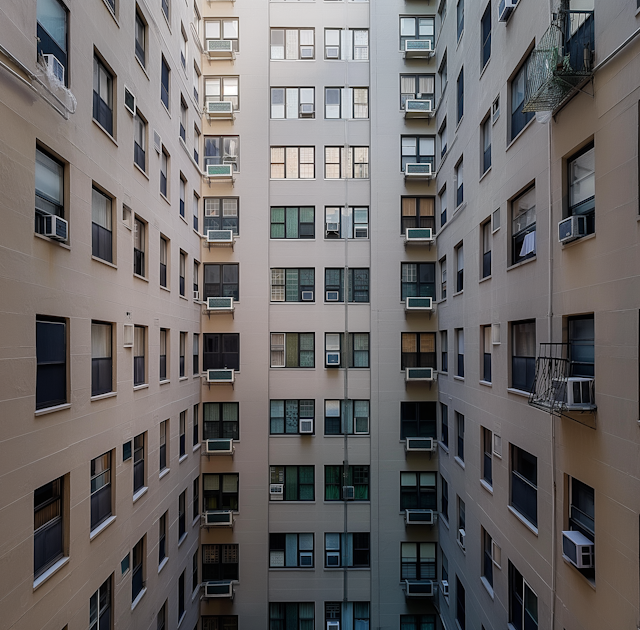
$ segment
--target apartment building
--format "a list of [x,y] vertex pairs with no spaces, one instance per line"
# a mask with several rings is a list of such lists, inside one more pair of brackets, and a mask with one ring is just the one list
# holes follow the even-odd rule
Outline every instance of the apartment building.
[[638,405],[638,325],[637,272],[626,260],[637,250],[638,188],[638,16],[636,2],[473,2],[439,2],[437,46],[440,104],[437,116],[441,161],[438,168],[438,324],[444,359],[439,363],[440,560],[439,577],[448,580],[450,596],[439,598],[443,622],[450,628],[635,628],[638,622],[637,485],[635,471]]
[[200,306],[190,284],[199,282],[200,240],[191,203],[200,205],[201,176],[192,151],[193,130],[200,125],[198,84],[194,82],[201,54],[191,28],[195,6],[176,1],[150,2],[40,0],[27,3],[4,3],[0,10],[0,145],[3,230],[0,237],[2,337],[0,528],[4,535],[0,551],[0,615],[3,628],[196,628],[199,609],[196,569],[199,545],[199,519],[192,521],[194,500],[198,505],[199,447],[193,448],[192,433],[200,402],[200,378],[186,353],[200,332]]

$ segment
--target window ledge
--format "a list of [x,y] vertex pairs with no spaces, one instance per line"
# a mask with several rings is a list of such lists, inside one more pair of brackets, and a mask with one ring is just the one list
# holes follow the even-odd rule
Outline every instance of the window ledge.
[[133,387],[133,391],[138,391],[140,390],[149,388],[149,384],[148,383],[144,383],[146,384],[137,385]]
[[462,376],[455,375],[454,374],[453,379],[459,381],[464,382],[465,378]]
[[187,376],[181,376],[183,377],[179,377],[179,382],[188,380],[189,377]]
[[438,442],[440,448],[448,455],[449,453],[449,448],[441,441]]
[[[466,548],[461,544],[459,540],[456,540],[456,542],[458,546],[464,555],[466,556]],[[459,628],[459,625],[458,626]]]
[[179,622],[178,620],[177,628],[179,628],[186,617],[186,611],[184,611],[180,617]]
[[484,277],[479,280],[479,284],[487,281],[491,279],[492,278],[492,274],[488,274],[490,275]]
[[116,520],[116,515],[113,515],[107,519],[90,532],[90,542],[96,537]]
[[201,516],[199,513],[197,516],[193,518],[191,528],[195,527],[195,526],[200,524],[201,520]]
[[465,209],[467,205],[467,201],[464,201],[458,205],[454,210],[453,214],[451,218],[452,219],[460,212]]
[[161,479],[165,476],[170,472],[170,468],[166,468],[161,471],[160,472],[158,478]]
[[184,300],[187,301],[188,301],[187,297],[184,295],[179,295],[179,298]]
[[640,15],[640,7],[636,10],[635,15],[636,17]]
[[64,249],[71,250],[71,247],[65,243],[52,239],[48,237],[43,234],[40,234],[36,232],[34,232],[34,236],[47,242],[56,244],[60,247]]
[[507,268],[507,272],[511,271],[524,265],[535,261],[537,260],[537,256],[533,256],[533,257],[527,259],[519,262],[512,265]]
[[509,150],[513,145],[524,133],[532,124],[536,119],[535,115],[524,127],[509,143],[505,148],[505,152]]
[[565,564],[573,569],[573,570],[578,572],[594,591],[596,590],[596,585],[595,581],[587,577],[583,574],[581,570],[576,567],[563,555],[562,558]]
[[507,388],[507,392],[513,394],[523,397],[524,397],[528,399],[530,395],[530,393],[525,391],[513,388]]
[[159,385],[161,386],[167,384],[169,384],[171,382],[170,379],[166,379],[159,381]]
[[481,79],[490,63],[491,59],[491,55],[484,65],[481,71],[479,76],[479,80]]
[[187,220],[183,215],[179,214],[180,219],[187,225],[188,225],[188,221]]
[[160,191],[160,196],[167,204],[171,205],[171,203],[167,196],[166,196],[161,192]]
[[452,294],[454,298],[463,294],[464,290],[463,288],[462,290],[461,290]]
[[132,603],[131,606],[131,611],[133,611],[141,600],[142,598],[145,594],[147,590],[146,587],[143,587]]
[[198,586],[193,592],[191,598],[191,602],[193,603],[198,596],[199,598],[200,590],[200,586]]
[[583,237],[577,239],[571,242],[566,244],[562,244],[562,250],[572,247],[576,245],[592,239],[595,238],[596,234],[595,232],[592,233],[587,235]]
[[169,559],[168,556],[165,556],[158,566],[158,575],[168,562]]
[[454,132],[456,135],[458,131],[460,126],[464,119],[464,113],[459,120],[457,121]]
[[63,403],[65,404],[58,405],[43,409],[35,411],[34,415],[37,416],[45,415],[51,413],[71,408],[71,403]]
[[487,579],[483,576],[480,577],[481,581],[488,594],[491,598],[493,600],[495,599],[494,592],[494,590],[489,583]]
[[[192,377],[194,379],[200,378],[202,375],[198,372],[193,374]],[[201,303],[196,303],[199,304]]]
[[93,255],[91,257],[92,259],[105,265],[113,268],[116,269],[118,268],[117,265],[100,258]]
[[69,562],[69,556],[65,556],[58,561],[52,566],[34,580],[33,584],[33,588],[34,592],[37,589],[45,582],[56,573],[65,565]]
[[[193,451],[194,453],[201,448],[201,444],[199,443],[195,445],[194,445],[192,449],[192,453]],[[235,440],[234,441],[235,443]]]
[[109,13],[118,27],[120,27],[118,20],[115,15],[112,9],[105,0],[103,0],[103,2],[105,5]]
[[160,284],[160,289],[166,291],[170,293],[170,289],[168,287],[161,285]]
[[492,165],[490,165],[484,173],[480,176],[479,181],[480,182],[490,173],[492,169]]
[[135,279],[136,278],[145,282],[149,283],[149,282],[148,278],[145,277],[135,273],[134,271],[133,275]]
[[92,402],[110,398],[117,396],[117,392],[113,391],[115,392],[109,392],[104,394],[93,396],[91,396],[90,401]]
[[464,470],[466,466],[465,467],[465,463],[459,456],[455,456],[454,459],[455,462]]
[[179,460],[179,464],[186,460],[188,456],[186,453],[184,455],[180,456]]
[[492,382],[490,382],[485,380],[481,380],[480,379],[479,384],[488,387],[492,387]]
[[180,538],[178,542],[178,547],[179,547],[183,544],[187,537],[187,533],[185,532]]
[[508,505],[508,510],[526,527],[536,536],[538,536],[538,528],[529,521],[529,520],[510,505]]
[[493,495],[493,488],[486,480],[482,479],[480,479],[480,483],[483,488],[492,495]]
[[132,498],[132,502],[135,503],[148,491],[148,487],[145,486],[135,492]]
[[142,70],[148,80],[150,80],[149,77],[148,73],[145,67],[142,63],[134,51],[134,56],[138,64]]
[[133,164],[136,169],[148,180],[150,180],[149,176],[148,175],[139,165],[134,162]]
[[118,144],[114,137],[96,120],[92,118],[93,123],[111,140],[116,147],[118,147]]
[[450,528],[449,521],[447,517],[445,516],[440,512],[439,513],[440,518],[439,520],[447,529],[448,531]]

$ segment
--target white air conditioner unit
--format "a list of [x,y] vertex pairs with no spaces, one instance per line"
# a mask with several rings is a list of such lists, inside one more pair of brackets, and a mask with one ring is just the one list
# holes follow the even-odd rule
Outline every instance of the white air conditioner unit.
[[124,90],[124,106],[132,115],[136,116],[136,97],[125,85]]
[[326,624],[327,630],[340,630],[340,622],[338,621],[327,621]]
[[326,358],[325,367],[340,367],[340,352],[330,351],[332,352],[326,352]]
[[335,302],[339,301],[339,291],[326,291],[325,301],[329,302]]
[[299,566],[307,568],[313,566],[313,552],[309,551],[301,551],[299,557]]
[[581,377],[569,377],[562,379],[553,379],[552,383],[554,403],[560,403],[568,410],[587,411],[591,411],[596,408],[595,399],[595,382],[593,378]]
[[209,229],[206,233],[206,242],[209,243],[219,245],[233,245],[234,241],[234,235],[232,230],[213,230]]
[[315,109],[313,103],[301,103],[299,107],[299,113],[301,117],[309,117],[314,115]]
[[405,114],[405,118],[430,118],[434,115],[433,102],[429,99],[422,99],[419,98],[415,99],[406,99],[404,108]]
[[435,512],[430,509],[405,509],[405,525],[433,525],[436,518]]
[[310,47],[301,46],[300,51],[300,59],[313,59],[314,57],[314,48]]
[[155,130],[153,131],[154,143],[154,148],[158,154],[160,154],[162,149],[162,142],[160,134]]
[[59,216],[50,214],[44,214],[44,235],[52,239],[64,242],[68,241],[68,222]]
[[208,455],[233,455],[234,451],[233,439],[227,438],[229,439],[209,439],[205,440],[205,453]]
[[405,580],[405,588],[406,586],[405,595],[407,597],[433,597],[435,590],[435,585],[433,581],[429,580],[425,580],[415,581]]
[[207,298],[206,305],[207,311],[214,312],[234,312],[234,298],[229,296],[230,297],[211,297]]
[[194,290],[193,293],[193,300],[197,302],[201,301],[200,300],[200,294],[199,290]]
[[365,239],[369,237],[368,226],[358,226],[354,228],[354,238],[365,238]]
[[210,58],[225,58],[230,59],[234,57],[233,44],[232,40],[207,39],[206,42],[206,52]]
[[500,0],[498,10],[498,20],[501,22],[506,22],[517,5],[518,0]]
[[134,344],[134,324],[123,324],[123,347],[128,348],[132,348]]
[[229,510],[216,510],[214,511],[206,511],[202,517],[202,524],[206,527],[216,527],[220,526],[225,527],[233,527],[233,512]]
[[313,418],[299,418],[299,434],[312,434],[314,429],[313,424]]
[[462,548],[463,549],[465,549],[465,541],[466,533],[464,529],[459,529],[458,532],[458,536],[457,538],[458,542]]
[[369,417],[354,417],[354,434],[369,434]]
[[405,382],[430,381],[435,381],[435,373],[433,368],[405,368]]
[[65,78],[65,68],[63,64],[54,55],[49,53],[50,54],[43,54],[43,57],[47,66],[51,72],[60,82],[64,84]]
[[442,595],[448,597],[449,595],[449,584],[447,580],[442,580],[440,584],[441,587],[441,591]]
[[423,244],[432,243],[434,239],[433,236],[433,232],[431,228],[407,228],[405,231],[405,244]]
[[204,583],[204,594],[205,598],[228,598],[233,599],[234,595],[233,584],[231,581],[209,581]]
[[209,100],[206,105],[206,113],[209,118],[229,118],[233,117],[233,102],[229,101],[215,101]]
[[406,297],[405,302],[405,311],[425,311],[429,312],[433,311],[433,297]]
[[432,179],[434,175],[432,169],[432,164],[428,162],[426,163],[409,163],[405,164],[405,180],[427,180]]
[[235,380],[235,369],[208,369],[206,375],[206,382],[214,384],[226,384],[228,383],[233,384]]
[[355,496],[355,490],[354,486],[343,486],[342,490],[343,496],[343,500],[354,500]]
[[314,292],[309,290],[310,291],[302,291],[301,293],[301,297],[302,301],[313,301],[314,299]]
[[433,438],[429,437],[407,437],[405,444],[405,452],[434,452],[435,450],[436,444]]
[[586,569],[594,567],[594,543],[585,536],[580,531],[562,531],[562,543],[563,557],[579,569]]
[[270,500],[282,500],[284,493],[284,484],[277,484],[271,483],[269,489]]
[[326,551],[326,567],[340,567],[340,551]]
[[585,216],[570,216],[558,223],[558,238],[560,243],[565,244],[586,236],[587,232]]
[[327,234],[331,234],[330,233],[339,235],[339,223],[335,222],[327,222],[326,225],[326,230]]
[[326,47],[325,51],[325,55],[327,59],[339,59],[340,53],[340,51],[339,47],[335,46],[330,46],[332,47]]
[[214,180],[226,180],[233,179],[234,170],[232,163],[227,162],[222,164],[211,164],[207,165],[206,172],[206,177],[210,178]]
[[404,41],[404,58],[429,58],[434,54],[432,41],[423,39],[409,39]]

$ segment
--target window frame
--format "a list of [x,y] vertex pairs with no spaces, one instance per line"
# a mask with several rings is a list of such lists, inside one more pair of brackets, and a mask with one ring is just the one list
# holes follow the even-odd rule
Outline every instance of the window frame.
[[432,437],[435,441],[437,438],[437,401],[400,401],[400,440],[417,437]]
[[[537,256],[537,217],[535,193],[536,189],[534,184],[529,186],[521,193],[512,199],[509,204],[510,210],[510,226],[511,236],[510,240],[511,252],[511,265],[513,266]],[[520,220],[524,220],[524,227],[520,227]],[[520,204],[525,204],[528,203],[528,207],[520,207]],[[530,233],[534,236],[529,238]]]
[[[567,158],[566,162],[567,184],[567,216],[584,216],[586,219],[586,235],[595,233],[595,213],[596,209],[595,196],[596,173],[595,172],[595,146],[592,139],[590,142]],[[576,203],[572,203],[572,195],[574,187],[588,179],[593,179],[593,194]],[[577,165],[577,161],[586,156],[592,153],[591,157],[593,161],[593,170],[587,173],[586,177],[576,178],[572,173],[572,165]]]
[[133,370],[133,387],[137,387],[148,384],[147,355],[147,340],[148,330],[146,326],[134,325]]
[[[366,399],[324,399],[324,436],[331,436],[370,434],[370,401]],[[367,431],[357,431],[357,421],[366,418],[367,422]],[[355,415],[364,411],[365,402],[367,407],[366,416]],[[338,403],[337,415],[335,412],[336,402]]]
[[[45,236],[44,216],[52,215],[65,219],[65,191],[67,187],[66,174],[66,164],[37,143],[34,168],[35,174],[35,233]],[[57,191],[42,190],[46,184],[50,188],[52,177],[56,182]],[[37,186],[40,173],[41,189]],[[52,196],[55,191],[57,197]]]
[[[347,533],[341,532],[325,532],[324,537],[324,569],[339,568],[370,568],[370,532],[351,532]],[[338,565],[333,564],[329,564],[328,559],[331,552],[338,552]],[[329,543],[327,536],[337,536],[337,545],[332,541]],[[356,552],[358,552],[358,560],[356,560]]]
[[[369,146],[353,146],[324,146],[324,180],[349,179],[369,179]],[[331,173],[335,171],[336,174]]]
[[[510,495],[509,506],[526,521],[532,524],[537,530],[537,457],[520,448],[514,444],[511,444],[510,455]],[[521,496],[516,496],[519,487],[525,494],[524,501],[521,501]],[[527,506],[526,502],[536,504]],[[529,469],[525,471],[525,467]]]
[[204,97],[204,101],[205,111],[207,111],[207,102],[213,102],[230,101],[233,106],[233,111],[239,111],[239,87],[240,77],[236,75],[216,75],[214,76],[206,76],[204,82],[205,86]]
[[204,197],[203,235],[207,235],[208,230],[230,229],[235,236],[239,236],[239,197]]
[[[223,580],[230,580],[237,581],[239,578],[239,545],[236,543],[227,543],[225,544],[202,544],[202,566],[201,573],[203,582]],[[209,562],[205,560],[217,559],[217,562]]]
[[[538,627],[538,598],[535,592],[516,568],[514,564],[509,560],[509,569],[508,573],[509,589],[509,624],[516,630],[521,630],[524,628],[532,629]],[[526,608],[528,602],[530,604],[535,603],[535,619]],[[535,626],[528,623],[525,616],[528,611],[529,613],[529,618]],[[519,608],[522,613],[518,619],[514,619]]]
[[[434,174],[436,170],[436,135],[432,134],[406,135],[402,134],[400,138],[401,142],[400,152],[401,154],[401,172],[405,173],[406,164],[415,164],[413,163],[423,164],[427,163],[431,165],[431,170]],[[431,153],[422,153],[422,141],[431,141],[433,150]],[[410,141],[414,141],[415,144],[413,152],[409,152],[411,148]]]
[[[284,61],[288,60],[309,61],[315,60],[315,50],[316,46],[315,35],[315,28],[304,28],[288,27],[284,28],[270,28],[270,61]],[[311,43],[302,43],[301,32],[312,32]],[[278,43],[274,43],[274,33],[282,31],[282,44]],[[282,56],[274,56],[274,49],[282,47]],[[303,55],[303,49],[310,49],[311,55]],[[297,32],[295,39],[293,34],[289,39],[288,32]],[[294,46],[296,50],[294,57],[293,52]]]
[[34,581],[64,557],[68,555],[68,536],[69,522],[67,506],[68,500],[65,480],[68,485],[68,476],[62,476],[35,489],[33,494],[34,526],[33,542],[34,550]]
[[[315,537],[314,533],[272,533],[269,534],[269,569],[279,568],[288,569],[309,569],[313,570],[315,567]],[[302,558],[308,558],[310,554],[311,566],[302,566]],[[280,564],[279,559],[280,553],[282,553],[282,564]],[[295,540],[295,553],[291,547]],[[290,555],[292,551],[295,558],[291,559]],[[309,539],[312,544],[309,549]]]
[[[270,179],[275,180],[289,179],[298,180],[302,179],[307,180],[311,180],[316,178],[315,167],[315,146],[270,146],[270,153],[271,158],[270,167]],[[301,154],[303,149],[304,151],[304,158],[306,161],[301,161]],[[282,167],[282,176],[277,176],[280,171],[280,167]],[[282,151],[281,162],[279,153],[278,152]],[[311,161],[307,160],[311,154]]]
[[[510,322],[511,336],[511,388],[528,393],[531,391],[535,377],[536,347],[536,319]],[[524,367],[524,381],[521,375]]]
[[[405,302],[408,297],[431,297],[434,302],[436,299],[436,262],[401,262],[401,292],[400,301]],[[432,278],[431,280],[424,278]]]
[[[401,580],[437,581],[437,542],[407,541],[400,542],[400,576]],[[430,555],[428,550],[432,550],[434,555]],[[413,547],[415,552],[411,553]]]
[[[59,15],[64,16],[64,42],[61,42],[53,37],[48,31],[45,25],[37,18],[37,60],[41,55],[52,54],[58,59],[65,69],[64,79],[64,84],[67,88],[69,84],[69,10],[66,5],[58,0],[54,0],[61,10]],[[60,44],[64,43],[64,49]]]
[[[400,471],[400,512],[409,509],[429,509],[437,512],[437,472],[433,471]],[[432,480],[434,483],[424,483],[428,480]]]
[[[434,370],[437,370],[436,332],[401,332],[401,361],[400,370],[406,370],[407,368],[422,367],[430,367]],[[423,336],[427,345],[433,344],[433,350],[422,350]],[[416,351],[410,352],[404,348],[414,347]],[[410,342],[410,336],[415,337],[414,343]]]
[[147,433],[144,432],[134,437],[133,444],[133,491],[134,495],[142,490],[146,489],[146,459],[147,437]]
[[[345,501],[343,487],[354,486],[354,501],[370,501],[370,469],[369,465],[347,465],[349,466],[339,465],[324,465],[324,501],[328,502],[341,501]],[[337,496],[331,497],[328,495],[333,494],[331,488],[339,490]],[[360,481],[355,483],[354,478]],[[358,498],[358,494],[364,495]]]
[[[146,69],[146,54],[147,32],[148,25],[138,5],[136,5],[134,36],[134,49],[135,55],[142,67]],[[141,37],[138,36],[141,32]]]
[[[239,508],[239,473],[202,473],[202,488],[203,514],[208,511],[223,510],[238,512]],[[208,489],[207,484],[208,478],[218,477],[217,484],[218,488]],[[225,477],[227,482],[231,482],[235,486],[235,490],[231,491],[227,488],[225,491]],[[208,507],[208,502],[211,502],[211,507]]]
[[[236,371],[240,371],[240,337],[239,333],[203,333],[203,371],[205,372],[209,369],[233,369]],[[215,351],[214,349],[207,350],[208,347],[214,348],[216,344],[216,338],[218,339],[217,344],[219,350]],[[233,349],[234,344],[236,349]]]
[[[35,337],[36,359],[35,407],[37,411],[62,405],[67,404],[69,397],[68,387],[69,383],[68,336],[68,323],[66,319],[36,315]],[[49,337],[54,331],[57,338],[58,344],[57,352],[53,353]],[[49,392],[53,371],[56,375],[56,392]],[[48,327],[56,325],[55,329]]]
[[[92,344],[92,351],[91,355],[92,365],[92,381],[91,396],[93,397],[111,393],[113,390],[113,325],[108,322],[93,320],[91,322]],[[94,340],[94,331],[97,332],[103,329],[109,333],[104,335],[106,337],[101,356],[94,356],[99,349],[99,339]]]
[[[270,335],[270,368],[280,368],[315,369],[315,333],[306,333],[290,332],[280,333],[272,332]],[[294,336],[296,339],[294,346],[297,348],[297,360],[295,365],[287,365],[288,358],[288,345],[294,342]],[[305,335],[307,344],[310,336],[311,342],[311,349],[301,348],[300,339],[300,335]],[[302,352],[310,353],[311,365],[301,365]],[[282,352],[282,359],[281,363],[274,360],[274,352]],[[282,335],[282,344],[279,343],[279,339],[273,337],[276,335]]]
[[[239,440],[239,402],[203,402],[203,440],[212,439],[228,439]],[[217,407],[217,414],[210,411]],[[212,419],[208,416],[217,416],[218,419]]]
[[167,111],[170,111],[170,81],[171,69],[163,54],[161,60],[161,79],[160,83],[161,91],[161,101]]
[[[326,240],[335,239],[342,239],[369,238],[370,211],[369,206],[324,206],[324,237]],[[338,226],[338,230],[328,230],[328,226],[335,222]],[[366,221],[361,220],[366,214]],[[362,232],[366,227],[366,233]],[[329,220],[330,216],[333,220]],[[360,234],[356,233],[360,230]]]
[[481,53],[480,57],[481,63],[481,70],[484,68],[491,58],[491,39],[492,35],[491,12],[491,0],[489,0],[481,19],[481,38],[480,36]]
[[435,196],[403,196],[401,198],[400,211],[401,219],[400,234],[405,235],[407,228],[430,228],[434,235],[436,231],[435,210]]
[[[213,17],[204,19],[204,37],[205,45],[207,40],[223,40],[232,42],[232,52],[239,53],[239,19],[236,17],[230,17],[218,18]],[[209,24],[213,24],[218,22],[218,29],[219,37],[210,37]],[[227,33],[227,26],[230,24],[235,30],[235,37],[231,36]]]
[[509,143],[514,141],[534,118],[534,112],[523,112],[522,109],[525,103],[526,93],[526,78],[528,66],[531,60],[531,51],[530,51],[514,73],[513,77],[509,83],[509,89],[508,91],[510,103],[509,132]]
[[270,303],[303,303],[302,292],[312,292],[313,296],[311,300],[304,300],[304,302],[315,303],[315,268],[270,268]]
[[270,465],[269,470],[269,474],[270,484],[283,484],[283,490],[278,499],[287,502],[302,502],[315,501],[315,466],[311,465],[296,465],[292,466],[286,465]]
[[136,601],[146,590],[145,582],[146,564],[145,560],[146,556],[146,535],[144,535],[136,544],[133,548],[132,553],[132,576],[131,581],[132,603]]
[[271,399],[269,407],[269,435],[300,435],[299,419],[311,419],[313,422],[313,434],[315,434],[315,399]]
[[[314,119],[316,110],[315,87],[293,87],[285,86],[283,87],[275,86],[270,88],[270,119],[275,120],[310,119]],[[282,103],[274,103],[274,95],[277,91],[281,91]],[[310,113],[302,111],[302,105],[307,105],[312,104],[313,111]],[[282,116],[274,116],[274,107],[282,106]],[[296,116],[290,115],[292,108],[295,112]],[[309,91],[312,99],[308,100],[309,96]]]

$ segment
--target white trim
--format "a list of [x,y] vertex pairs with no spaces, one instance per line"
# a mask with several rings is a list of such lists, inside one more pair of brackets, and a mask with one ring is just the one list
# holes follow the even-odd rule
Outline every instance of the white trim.
[[144,389],[149,388],[149,384],[147,383],[143,383],[145,384],[138,385],[133,387],[133,391],[136,391]]
[[64,403],[64,404],[51,407],[35,411],[34,415],[39,416],[44,415],[58,411],[71,408],[71,403]]
[[142,598],[145,594],[148,588],[144,587],[143,587],[138,595],[131,605],[131,611],[133,611],[136,607]]
[[158,566],[158,575],[164,567],[168,562],[169,561],[169,557],[167,556],[165,556]]
[[508,510],[524,525],[536,536],[538,536],[538,528],[532,524],[529,520],[510,505],[508,505]]
[[116,515],[113,515],[110,517],[90,532],[90,541],[91,541],[116,520]]
[[170,472],[170,468],[166,467],[161,471],[159,473],[159,479],[161,479],[165,476]]
[[69,556],[65,556],[58,561],[52,566],[39,576],[33,583],[33,589],[34,591],[42,585],[46,581],[65,565],[70,560]]
[[113,391],[101,395],[93,396],[90,399],[91,402],[97,401],[110,398],[117,396],[117,391]]
[[148,486],[144,486],[134,494],[132,499],[134,503],[138,501],[148,490]]

